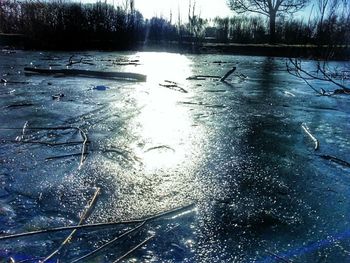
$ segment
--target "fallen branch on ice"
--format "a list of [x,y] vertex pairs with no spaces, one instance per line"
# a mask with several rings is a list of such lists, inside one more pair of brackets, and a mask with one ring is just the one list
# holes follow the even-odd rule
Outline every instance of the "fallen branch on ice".
[[19,136],[17,136],[15,140],[18,141],[22,141],[24,139],[25,131],[28,125],[28,121],[26,121],[24,125],[22,130],[22,134]]
[[81,64],[79,63],[84,64],[91,65],[95,65],[94,63],[84,60],[82,56],[80,59],[81,60],[74,61],[73,59],[75,55],[73,55],[69,58],[69,62],[65,65],[68,67],[69,66],[73,66],[75,64]]
[[82,144],[82,146],[80,162],[78,169],[80,169],[82,166],[86,158],[86,147],[88,140],[86,133],[80,128],[77,128],[79,131],[84,140]]
[[[78,226],[82,224],[87,218],[89,215],[90,211],[95,203],[96,200],[98,195],[100,194],[100,188],[96,188],[96,190],[92,199],[88,204],[88,206],[81,216],[79,221]],[[70,242],[75,233],[76,233],[77,229],[74,229],[68,236],[55,251],[54,250],[51,254],[41,261],[40,262],[44,263],[50,259],[60,251],[64,246]]]
[[220,77],[220,81],[223,82],[236,70],[236,67],[234,67],[226,73],[221,79]]
[[[69,146],[76,145],[84,143],[84,141],[74,141],[68,142],[56,143],[52,142],[36,141],[28,140],[24,141],[10,140],[1,140],[1,143],[13,143],[30,144],[36,144],[48,146],[65,146],[63,145]],[[4,130],[2,129],[0,128],[0,130]]]
[[270,251],[266,250],[265,251],[266,253],[272,256],[276,259],[280,261],[288,263],[292,263],[293,261],[290,260],[280,256]]
[[[94,255],[100,251],[108,246],[109,246],[122,238],[138,230],[143,226],[150,221],[176,212],[178,213],[183,210],[193,206],[193,204],[190,205],[178,208],[146,218],[142,220],[133,221],[141,224],[127,231],[113,239],[104,244],[93,251],[71,262],[71,263],[75,263],[85,259]],[[148,238],[130,250],[125,254],[119,258],[115,261],[113,262],[119,262],[129,255],[137,249],[146,243],[155,236],[153,234],[152,236]]]
[[166,216],[176,213],[180,213],[182,211],[187,210],[195,206],[194,204],[190,204],[188,205],[176,208],[175,209],[164,212],[144,218],[145,219],[135,219],[124,221],[113,222],[101,223],[90,224],[70,226],[52,228],[27,232],[4,236],[0,236],[0,241],[5,240],[17,238],[37,235],[58,232],[66,231],[74,229],[86,229],[100,227],[109,227],[113,226],[130,224],[141,223],[145,221],[147,222],[150,221]]
[[[79,156],[80,158],[82,153],[71,153],[73,154],[61,155],[57,156],[53,156],[45,158],[45,160],[49,161],[52,160],[61,159],[73,157]],[[85,155],[87,154],[86,152]]]
[[41,69],[37,68],[25,67],[24,70],[28,72],[36,73],[41,74],[45,74],[54,75],[59,74],[69,76],[76,76],[91,77],[108,78],[123,79],[130,80],[139,81],[143,82],[146,81],[146,75],[136,73],[124,72],[114,72],[94,71],[78,69]]
[[153,235],[149,237],[142,242],[137,245],[131,249],[126,253],[113,262],[113,263],[117,263],[120,262],[128,256],[139,248],[146,244],[149,241],[155,237],[155,235]]
[[0,79],[0,83],[3,83],[4,85],[11,84],[29,84],[29,82],[15,81],[10,81],[6,79],[2,78]]
[[166,80],[165,79],[164,83],[160,83],[159,86],[160,86],[171,89],[177,91],[184,93],[188,93],[188,91],[181,87],[180,87],[178,83],[172,81]]
[[102,245],[96,249],[89,253],[84,255],[79,258],[72,261],[71,263],[75,263],[81,261],[94,255],[103,249],[109,246],[126,236],[138,230],[145,225],[146,221],[143,221],[142,223],[131,229],[127,231],[113,239]]
[[[196,75],[188,77],[187,80],[201,80],[212,79],[216,79],[222,82],[226,82],[225,81],[236,69],[236,67],[233,67],[232,69],[228,71],[225,75],[221,77],[222,76],[212,75]],[[242,76],[240,75],[239,75],[240,77]]]
[[[71,129],[75,130],[79,132],[83,140],[82,142],[71,142],[57,143],[53,142],[33,141],[29,141],[23,140],[23,138],[20,140],[11,141],[11,142],[16,143],[40,144],[49,146],[53,146],[70,145],[81,144],[82,146],[80,157],[80,160],[78,169],[80,169],[85,161],[88,154],[87,151],[88,138],[87,135],[81,128],[77,127],[70,126],[64,127],[66,126],[58,127],[28,127],[26,124],[25,127],[21,128],[6,128],[0,127],[0,130],[22,130],[23,135],[25,130],[67,130]],[[7,141],[3,141],[1,142],[5,142]]]
[[319,146],[319,142],[316,138],[316,137],[312,135],[309,129],[306,124],[303,123],[301,126],[305,133],[312,139],[315,144],[314,149],[315,151],[318,150]]
[[14,103],[16,104],[11,104],[7,106],[3,107],[6,108],[10,109],[14,108],[27,107],[34,106],[34,104],[32,103]]
[[346,161],[341,159],[334,156],[328,155],[317,155],[320,157],[326,160],[328,160],[339,164],[347,167],[350,167],[350,163]]
[[195,76],[191,76],[186,79],[189,80],[199,80],[214,79],[221,79],[221,77],[220,76],[204,75],[193,75]]
[[175,150],[169,146],[165,145],[161,145],[157,146],[151,147],[144,151],[144,153],[151,152],[149,151],[160,149],[167,149],[172,151],[175,152]]

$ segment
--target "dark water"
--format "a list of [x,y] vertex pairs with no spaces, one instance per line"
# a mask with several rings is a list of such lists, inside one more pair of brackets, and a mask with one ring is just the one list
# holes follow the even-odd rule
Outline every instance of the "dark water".
[[[180,211],[149,221],[138,230],[81,262],[112,262],[146,239],[152,237],[147,243],[122,260],[129,262],[345,262],[350,260],[349,197],[350,175],[346,166],[322,158],[318,155],[331,155],[350,162],[349,119],[349,96],[326,97],[318,96],[302,82],[287,73],[284,59],[256,57],[209,55],[184,55],[165,53],[102,53],[90,52],[76,54],[75,59],[82,57],[87,64],[75,64],[73,68],[113,71],[128,71],[146,74],[148,78],[146,83],[77,77],[25,75],[22,68],[29,66],[60,68],[66,66],[71,53],[18,52],[12,54],[0,53],[0,74],[9,82],[0,86],[0,234],[5,235],[57,226],[76,225],[98,187],[102,190],[85,223],[109,222],[142,218],[189,204],[194,205]],[[38,262],[57,249],[70,232],[61,232],[0,241],[0,259],[4,262],[11,257],[17,261]],[[70,262],[90,252],[138,224],[78,230],[70,243],[64,246],[49,262]],[[185,80],[190,75],[222,75],[234,65],[238,68],[227,84],[213,80]],[[80,167],[82,138],[77,126],[88,135],[88,148],[85,162]],[[320,150],[314,151],[314,143],[301,129],[304,122],[320,142]],[[158,84],[170,84],[165,80],[177,82],[186,93],[176,87],[165,87]],[[328,90],[333,87],[319,81],[314,86]],[[313,69],[314,61],[304,62],[307,69]],[[51,97],[63,93],[59,99]],[[132,61],[131,65],[121,65]]]

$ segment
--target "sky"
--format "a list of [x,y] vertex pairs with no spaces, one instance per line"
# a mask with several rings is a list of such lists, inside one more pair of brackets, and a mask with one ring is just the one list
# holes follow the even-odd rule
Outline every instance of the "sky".
[[[147,18],[151,17],[155,15],[161,15],[168,16],[171,10],[173,10],[173,13],[177,13],[178,9],[179,11],[186,16],[188,15],[188,1],[184,0],[135,0],[135,5],[137,9],[141,10],[145,17]],[[197,14],[204,18],[213,18],[217,16],[227,16],[233,13],[228,7],[225,0],[196,0],[196,7],[195,9]]]
[[[184,18],[188,16],[188,6],[189,0],[135,0],[135,8],[141,12],[145,18],[150,18],[154,16],[162,16],[168,18],[171,11],[172,12],[173,18],[177,20],[178,14],[178,9]],[[221,16],[223,17],[227,16],[232,15],[232,11],[228,7],[225,0],[196,0],[196,14],[204,18],[213,18],[217,16]],[[107,0],[108,4],[122,5],[126,0]],[[92,2],[96,2],[96,0],[82,0],[81,2],[91,3]]]
[[[171,11],[173,17],[173,21],[177,21],[178,17],[178,11],[180,11],[182,18],[182,20],[186,20],[188,16],[189,1],[196,2],[195,14],[203,18],[213,18],[218,16],[223,17],[231,16],[235,13],[227,7],[227,0],[135,0],[135,8],[141,12],[145,18],[150,18],[156,16],[160,17],[169,18]],[[304,12],[300,12],[295,16],[305,17],[303,18],[308,19],[312,4],[318,0],[311,0],[311,4],[306,8]],[[126,0],[107,0],[107,3],[117,5],[123,5]],[[80,0],[86,3],[96,2],[96,0]]]

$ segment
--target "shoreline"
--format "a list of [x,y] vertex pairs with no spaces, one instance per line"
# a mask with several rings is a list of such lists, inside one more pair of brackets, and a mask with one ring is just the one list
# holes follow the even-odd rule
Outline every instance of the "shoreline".
[[[131,46],[125,47],[118,47],[118,43],[114,41],[105,41],[93,40],[88,43],[84,43],[78,48],[59,48],[50,43],[42,44],[38,46],[33,45],[24,35],[16,34],[0,34],[0,48],[28,50],[66,51],[84,51],[88,50],[105,51],[146,51],[173,52],[185,54],[221,54],[232,55],[255,56],[282,57],[293,58],[314,59],[338,61],[350,60],[350,45],[340,45],[333,47],[325,46],[309,45],[277,44],[273,45],[269,44],[252,44],[230,43],[211,43],[207,42],[201,43],[171,41],[149,42],[139,42]],[[330,59],[329,54],[333,54]]]
[[[175,51],[180,53],[199,54],[215,54],[232,55],[255,56],[280,57],[293,58],[313,59],[337,61],[345,61],[350,59],[350,46],[342,45],[336,47],[309,45],[296,45],[278,44],[274,45],[268,44],[250,44],[228,43],[203,43],[197,46],[190,43],[184,43],[181,45],[177,43],[168,43],[166,44],[153,44],[147,45],[142,48],[142,51]],[[331,58],[327,57],[329,53],[333,54]]]

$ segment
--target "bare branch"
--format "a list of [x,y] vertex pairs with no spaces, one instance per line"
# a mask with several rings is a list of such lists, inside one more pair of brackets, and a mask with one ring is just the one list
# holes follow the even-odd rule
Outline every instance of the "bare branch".
[[326,70],[326,65],[321,66],[320,63],[318,63],[316,72],[308,71],[303,68],[302,65],[301,61],[300,61],[296,59],[289,59],[289,62],[286,63],[287,71],[292,75],[303,80],[307,85],[320,95],[325,95],[323,96],[330,95],[330,94],[325,92],[323,89],[319,91],[313,87],[314,86],[310,84],[310,81],[316,80],[321,81],[332,83],[334,85],[340,88],[345,93],[350,93],[350,88],[347,87],[343,84],[334,80],[333,76],[337,73],[328,73]]

